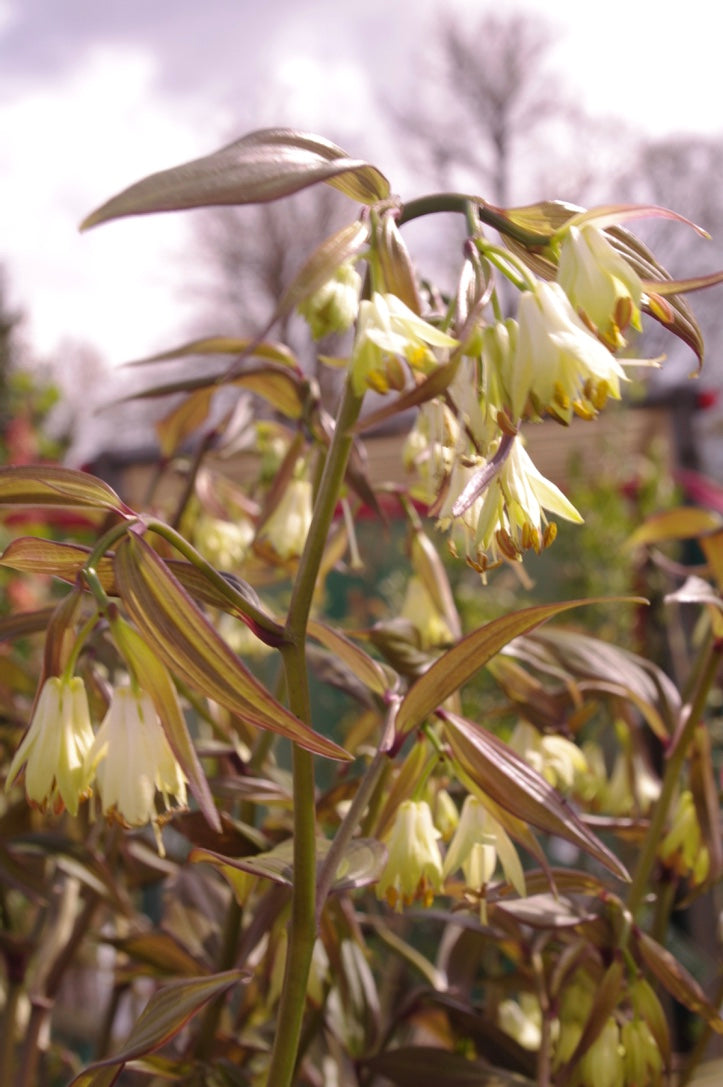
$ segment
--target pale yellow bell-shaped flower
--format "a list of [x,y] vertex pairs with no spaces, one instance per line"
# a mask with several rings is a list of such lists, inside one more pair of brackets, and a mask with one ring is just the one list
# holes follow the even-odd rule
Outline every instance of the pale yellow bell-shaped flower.
[[511,383],[512,408],[516,419],[523,417],[529,401],[538,414],[548,413],[561,422],[569,423],[574,412],[585,418],[592,418],[604,405],[608,397],[620,398],[620,382],[626,380],[623,367],[578,316],[560,284],[538,281],[534,289],[523,292],[519,302],[517,343],[513,359]]
[[404,384],[404,373],[399,360],[403,360],[413,369],[428,373],[439,361],[431,348],[452,348],[457,346],[458,341],[435,327],[416,314],[395,295],[375,292],[371,300],[363,300],[360,304],[357,332],[351,363],[351,379],[354,390],[360,395],[367,386],[381,393]]
[[362,280],[352,261],[346,261],[337,268],[333,276],[301,303],[298,307],[298,311],[306,320],[309,325],[312,336],[316,341],[329,334],[343,332],[350,328],[358,314]]
[[635,1017],[624,1022],[620,1034],[624,1054],[625,1084],[633,1084],[637,1087],[659,1087],[662,1081],[663,1069],[663,1059],[660,1048],[653,1035],[648,1024],[641,1018]]
[[86,765],[86,755],[94,741],[86,691],[82,680],[76,676],[69,679],[52,675],[43,684],[30,725],[11,762],[6,781],[6,791],[15,781],[25,765],[25,792],[30,802],[42,808],[49,807],[58,814],[65,808],[73,815],[77,814],[80,800],[89,794],[91,775]]
[[499,858],[506,877],[521,895],[525,895],[525,884],[523,870],[515,847],[506,831],[490,813],[477,796],[471,794],[466,797],[463,805],[458,826],[448,849],[443,866],[443,878],[447,879],[452,873],[461,868],[467,885],[474,890],[479,890],[492,878]]
[[637,273],[621,254],[616,251],[602,230],[590,223],[580,227],[572,226],[566,231],[560,252],[557,279],[575,309],[591,324],[614,351],[625,345],[624,331],[631,324],[638,332],[642,328],[639,309],[643,288]]
[[573,1081],[581,1087],[626,1087],[624,1052],[621,1042],[620,1029],[614,1018],[610,1017],[605,1023],[600,1033],[580,1059]]
[[129,686],[118,686],[113,692],[110,705],[87,756],[87,767],[95,772],[104,814],[114,814],[126,826],[141,826],[148,822],[157,825],[156,793],[160,792],[165,808],[170,809],[174,799],[179,807],[186,805],[186,786],[184,774],[171,749],[150,696]]
[[429,805],[424,801],[404,800],[399,806],[387,843],[388,855],[387,862],[376,887],[377,897],[385,900],[394,908],[401,912],[402,904],[409,905],[416,899],[422,900],[425,905],[430,905],[441,884],[442,872],[442,859],[437,842],[441,835],[434,825]]
[[538,552],[554,539],[554,529],[549,529],[545,511],[575,523],[582,523],[583,517],[557,486],[543,476],[536,467],[519,439],[515,439],[506,460],[481,497],[475,539],[478,550],[496,560],[501,556],[513,560],[518,559],[524,551],[530,548]]
[[311,482],[303,478],[296,478],[289,481],[277,505],[259,531],[255,545],[260,553],[284,562],[299,558],[303,550],[312,520],[313,504],[313,491]]

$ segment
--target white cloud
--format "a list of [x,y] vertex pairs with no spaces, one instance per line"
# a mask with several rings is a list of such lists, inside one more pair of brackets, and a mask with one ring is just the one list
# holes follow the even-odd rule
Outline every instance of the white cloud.
[[179,281],[177,255],[188,230],[180,216],[153,217],[114,225],[81,237],[76,227],[83,216],[113,193],[141,176],[213,149],[228,118],[221,113],[182,115],[154,91],[155,63],[150,55],[138,49],[93,48],[62,83],[42,87],[0,108],[0,175],[3,179],[0,206],[0,260],[7,262],[12,293],[17,304],[30,308],[30,333],[37,351],[51,353],[58,339],[68,335],[92,342],[113,361],[147,352],[149,331],[156,325],[159,338],[176,336],[173,285]]

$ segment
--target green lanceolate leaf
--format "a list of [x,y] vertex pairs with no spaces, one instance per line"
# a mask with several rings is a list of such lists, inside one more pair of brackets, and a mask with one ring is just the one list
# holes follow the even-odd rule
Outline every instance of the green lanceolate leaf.
[[595,858],[620,879],[629,880],[628,873],[622,864],[582,822],[570,806],[548,782],[505,743],[489,731],[460,716],[445,711],[442,716],[446,735],[454,757],[474,784],[500,807],[524,823],[569,841]]
[[67,468],[44,466],[22,466],[0,469],[0,507],[14,506],[44,508],[78,508],[108,510],[124,515],[132,513],[109,485],[87,473]]
[[[209,849],[195,848],[190,855],[190,861],[208,863],[219,869],[234,887],[235,873],[241,872],[254,876],[267,879],[284,886],[292,887],[294,879],[294,848],[292,840],[287,840],[267,852],[232,859]],[[375,882],[379,877],[386,861],[386,847],[376,839],[357,838],[350,841],[345,850],[339,863],[332,886],[332,891],[350,890]],[[320,868],[332,843],[327,839],[318,837],[316,845],[317,862]]]
[[[602,599],[594,598],[541,605],[514,612],[492,621],[464,638],[440,657],[414,684],[401,703],[396,721],[397,731],[403,735],[422,724],[423,720],[465,683],[507,644],[515,638],[530,631],[548,619],[565,611],[588,604],[602,603]],[[631,602],[634,598],[624,598]]]
[[72,1081],[69,1087],[107,1087],[115,1081],[124,1064],[156,1050],[173,1038],[207,1002],[237,984],[244,976],[241,971],[233,970],[207,977],[186,979],[166,985],[153,995],[134,1025],[122,1049],[111,1057],[94,1063]]
[[129,534],[118,547],[114,561],[119,592],[128,611],[145,641],[171,669],[197,690],[252,724],[281,734],[310,751],[330,757],[345,759],[349,757],[339,746],[316,733],[277,701],[244,666],[153,549],[141,538]]
[[292,194],[316,183],[327,182],[353,199],[365,204],[373,204],[389,197],[388,181],[376,168],[360,160],[349,158],[343,150],[323,138],[286,129],[267,129],[254,132],[209,155],[146,177],[112,198],[87,217],[81,225],[83,230],[120,217],[200,207],[269,202]]

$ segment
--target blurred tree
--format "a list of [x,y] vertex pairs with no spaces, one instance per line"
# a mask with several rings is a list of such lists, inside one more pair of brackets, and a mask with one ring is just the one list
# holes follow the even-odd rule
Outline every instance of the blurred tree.
[[0,463],[24,464],[39,459],[55,459],[62,450],[57,441],[45,432],[44,422],[59,397],[56,388],[30,359],[20,336],[23,319],[23,313],[11,306],[6,274],[0,266]]
[[[553,24],[525,13],[507,15],[489,14],[473,25],[458,15],[446,15],[440,33],[432,36],[434,52],[424,62],[434,76],[421,85],[415,80],[410,106],[396,110],[396,122],[418,167],[430,174],[430,182],[437,186],[472,188],[501,207],[533,199],[553,190],[562,198],[577,201],[603,173],[608,183],[615,166],[604,158],[613,145],[611,125],[584,116],[550,63],[557,34]],[[624,135],[616,124],[617,151]]]

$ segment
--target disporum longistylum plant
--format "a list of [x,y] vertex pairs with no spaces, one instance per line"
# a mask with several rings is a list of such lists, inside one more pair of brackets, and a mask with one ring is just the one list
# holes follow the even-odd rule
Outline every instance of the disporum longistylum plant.
[[[86,227],[126,215],[282,199],[312,184],[330,184],[349,197],[350,223],[318,246],[284,292],[265,333],[242,341],[212,336],[163,355],[196,359],[190,377],[148,388],[145,395],[185,394],[157,428],[166,463],[192,438],[193,455],[176,508],[131,508],[98,478],[58,466],[1,470],[0,503],[6,512],[61,509],[83,517],[87,536],[62,542],[19,535],[5,550],[3,566],[53,578],[60,587],[46,608],[4,622],[5,638],[43,642],[35,685],[4,656],[6,787],[0,853],[4,958],[3,1084],[50,1083],[74,1028],[63,1019],[59,993],[71,994],[82,962],[99,993],[88,1028],[94,1062],[71,1079],[75,1087],[116,1083],[372,1085],[489,1084],[644,1087],[668,1081],[674,1062],[667,993],[698,1017],[701,1031],[687,1071],[703,1054],[706,1033],[723,1028],[713,999],[665,946],[675,903],[717,887],[721,869],[712,709],[720,656],[723,531],[715,513],[675,510],[639,530],[636,548],[700,537],[707,565],[672,595],[701,613],[684,690],[653,661],[547,621],[596,601],[565,600],[503,613],[478,629],[463,631],[441,553],[447,548],[493,598],[497,568],[553,546],[558,519],[581,523],[585,514],[538,470],[524,445],[531,428],[594,421],[639,365],[635,335],[649,319],[663,324],[703,359],[700,333],[682,293],[719,283],[721,275],[676,283],[623,224],[637,216],[682,217],[661,209],[620,206],[584,211],[554,202],[502,210],[473,195],[448,193],[402,202],[378,170],[318,137],[270,129],[252,134],[210,156],[140,181],[89,216]],[[391,511],[406,528],[399,603],[365,628],[366,614],[340,625],[325,618],[325,579],[345,569],[357,586],[366,558],[355,527],[363,508],[378,520],[374,560],[399,537],[385,527]],[[441,212],[456,214],[466,226],[456,287],[445,296],[414,266],[403,237],[406,222]],[[334,332],[347,346],[317,353],[321,364],[343,369],[343,391],[333,412],[288,347],[273,340],[274,323],[296,310],[308,321],[311,342]],[[265,405],[240,442],[257,453],[258,475],[241,483],[219,471],[226,426],[210,408],[218,389]],[[365,430],[395,421],[409,486],[369,480],[362,455]],[[149,1003],[123,1035],[115,1024],[122,997],[141,977],[151,981]],[[466,712],[465,685],[486,667],[497,690],[484,714]],[[342,692],[335,704],[317,697],[328,686]]]

